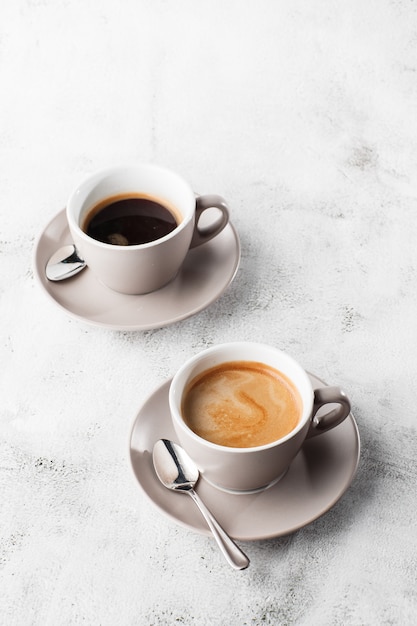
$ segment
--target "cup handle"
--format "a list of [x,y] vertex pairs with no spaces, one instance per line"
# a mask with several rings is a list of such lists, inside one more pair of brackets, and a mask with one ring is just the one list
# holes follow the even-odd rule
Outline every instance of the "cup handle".
[[[229,212],[226,202],[221,196],[215,195],[205,195],[201,196],[197,196],[196,201],[195,226],[193,236],[191,241],[190,248],[198,246],[208,241],[221,232],[227,224],[229,220]],[[216,208],[220,210],[221,214],[215,222],[203,228],[199,228],[199,220],[203,212],[211,208]]]
[[[307,438],[313,437],[329,430],[340,424],[349,415],[351,408],[350,402],[344,391],[337,387],[324,387],[314,390],[314,400],[312,420],[307,434]],[[326,404],[337,404],[338,406],[327,413],[317,417],[318,410]]]

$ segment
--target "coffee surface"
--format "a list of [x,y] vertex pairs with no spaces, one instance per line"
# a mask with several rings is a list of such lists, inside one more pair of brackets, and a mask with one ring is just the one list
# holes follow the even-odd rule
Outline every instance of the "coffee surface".
[[276,441],[291,432],[299,422],[302,410],[302,400],[296,388],[284,374],[273,368],[261,363],[246,361],[235,361],[221,364],[203,372],[193,379],[185,389],[182,411],[184,421],[197,435],[209,441],[223,446],[243,448],[259,446]]
[[82,224],[82,229],[91,237],[104,243],[116,245],[129,246],[148,243],[161,238],[173,231],[177,226],[180,220],[176,215],[175,210],[166,206],[150,196],[135,194],[124,194],[105,199],[93,207],[88,213]]

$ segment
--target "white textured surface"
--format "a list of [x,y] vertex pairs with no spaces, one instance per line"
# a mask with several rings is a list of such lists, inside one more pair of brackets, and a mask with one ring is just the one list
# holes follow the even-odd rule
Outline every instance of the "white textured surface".
[[[2,0],[0,8],[0,318],[0,623],[5,626],[108,625],[318,625],[322,626],[414,624],[417,611],[416,433],[417,275],[417,3],[405,0],[299,1],[147,0]],[[325,516],[293,536],[243,545],[251,558],[251,568],[238,574],[227,568],[211,539],[190,533],[160,516],[138,490],[127,462],[128,433],[139,406],[188,356],[213,343],[247,338],[268,342],[291,352],[305,367],[330,382],[342,384],[350,394],[362,439],[362,458],[357,478],[344,498]],[[242,243],[242,266],[234,283],[217,303],[193,318],[168,328],[140,333],[111,332],[72,321],[46,298],[34,281],[32,267],[33,242],[46,223],[63,206],[72,187],[88,172],[110,164],[134,160],[150,160],[177,170],[200,192],[217,192],[228,198]]]

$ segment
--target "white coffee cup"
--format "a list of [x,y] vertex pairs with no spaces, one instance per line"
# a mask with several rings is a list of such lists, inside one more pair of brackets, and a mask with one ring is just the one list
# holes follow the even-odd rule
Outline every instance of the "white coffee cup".
[[[325,432],[341,423],[350,413],[350,403],[345,393],[337,387],[325,387],[314,390],[306,372],[294,359],[285,353],[271,346],[249,342],[234,342],[214,346],[189,359],[178,371],[173,378],[169,392],[169,404],[175,431],[179,442],[195,462],[204,478],[210,483],[222,490],[239,493],[246,493],[264,489],[281,478],[302,446],[305,439]],[[292,384],[301,398],[301,408],[298,422],[291,432],[277,440],[257,447],[230,447],[211,442],[198,435],[185,423],[182,412],[184,394],[190,382],[198,375],[218,365],[237,361],[247,361],[265,364],[281,372]],[[323,405],[334,405],[327,413],[320,417],[316,414]]]
[[[71,194],[67,204],[66,213],[70,232],[79,255],[84,259],[91,270],[102,283],[115,291],[127,294],[142,294],[157,290],[165,285],[176,276],[190,248],[206,242],[221,232],[228,222],[228,209],[224,199],[216,195],[196,196],[189,184],[174,172],[156,165],[144,163],[126,166],[112,167],[91,175],[81,182]],[[86,217],[93,208],[106,199],[131,194],[149,196],[164,206],[174,209],[177,225],[173,231],[162,237],[149,242],[135,245],[120,245],[100,241],[88,235],[83,229]],[[203,212],[214,207],[222,214],[214,222],[202,229],[199,225],[199,219]]]

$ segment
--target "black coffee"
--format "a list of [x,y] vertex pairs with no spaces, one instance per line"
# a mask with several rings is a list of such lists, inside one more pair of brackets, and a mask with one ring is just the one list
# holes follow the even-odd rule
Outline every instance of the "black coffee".
[[105,243],[125,246],[142,244],[154,241],[172,232],[177,226],[179,222],[173,212],[157,200],[144,195],[124,194],[122,195],[114,196],[100,202],[89,211],[82,225],[82,229],[92,238]]

